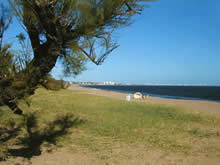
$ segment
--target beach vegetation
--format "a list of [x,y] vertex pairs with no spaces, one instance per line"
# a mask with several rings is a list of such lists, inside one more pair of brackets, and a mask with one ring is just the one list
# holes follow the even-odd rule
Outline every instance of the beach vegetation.
[[157,105],[138,102],[129,102],[122,100],[87,94],[77,90],[70,90],[48,91],[40,87],[31,98],[31,108],[22,102],[18,105],[25,111],[23,116],[14,115],[6,106],[1,107],[0,116],[0,155],[2,160],[8,157],[17,156],[28,158],[39,155],[43,152],[50,152],[54,150],[64,149],[73,152],[92,152],[103,158],[107,159],[128,156],[126,150],[139,149],[146,152],[155,150],[185,154],[201,154],[218,156],[220,153],[219,139],[220,133],[220,119],[211,115],[196,113],[190,113],[181,108],[171,107],[164,105]]

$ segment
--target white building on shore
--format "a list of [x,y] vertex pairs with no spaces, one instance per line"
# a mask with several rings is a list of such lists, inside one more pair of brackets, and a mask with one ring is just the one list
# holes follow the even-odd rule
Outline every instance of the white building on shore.
[[107,81],[102,84],[104,85],[115,85],[116,83],[115,82]]

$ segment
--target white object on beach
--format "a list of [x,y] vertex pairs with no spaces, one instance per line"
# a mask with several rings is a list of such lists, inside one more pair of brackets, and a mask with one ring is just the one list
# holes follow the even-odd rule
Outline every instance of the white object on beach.
[[142,99],[143,95],[139,92],[136,92],[134,95],[134,99]]
[[126,101],[130,101],[131,100],[131,96],[129,95],[127,96],[126,97]]

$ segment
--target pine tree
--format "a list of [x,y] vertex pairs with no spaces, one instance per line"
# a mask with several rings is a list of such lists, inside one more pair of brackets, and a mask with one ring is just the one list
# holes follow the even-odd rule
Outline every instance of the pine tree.
[[144,1],[153,1],[151,0],[9,0],[10,3],[17,17],[23,25],[30,40],[33,51],[33,58],[25,66],[22,70],[20,70],[13,75],[4,86],[4,96],[0,95],[0,99],[2,103],[9,106],[16,114],[22,114],[22,112],[17,105],[18,100],[33,94],[38,85],[44,83],[46,77],[58,61],[62,61],[63,66],[66,74],[80,74],[85,68],[84,66],[86,61],[89,60],[98,65],[102,64],[105,59],[118,45],[112,38],[112,33],[119,27],[130,25],[132,16],[141,13],[144,7]]

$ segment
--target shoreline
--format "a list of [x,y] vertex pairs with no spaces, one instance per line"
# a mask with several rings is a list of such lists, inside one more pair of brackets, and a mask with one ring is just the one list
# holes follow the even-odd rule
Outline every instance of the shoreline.
[[[149,95],[150,97],[163,98],[168,99],[183,100],[201,101],[215,102],[220,103],[220,100],[214,100],[202,98],[191,97],[183,96],[175,96],[165,95],[150,93],[144,93],[140,92],[145,95]],[[129,91],[127,92],[118,90],[117,92],[117,90],[103,89],[92,87],[84,86],[80,86],[79,84],[79,87],[91,89],[95,89],[100,90],[98,89],[106,91],[112,91],[116,92],[123,93],[130,95],[132,95],[135,93],[133,92],[129,92]]]
[[[136,100],[132,99],[131,101],[136,101],[145,103],[156,104],[166,105],[171,106],[184,108],[185,110],[196,113],[200,113],[200,112],[213,115],[216,115],[220,117],[220,103],[218,102],[211,101],[197,100],[190,100],[180,99],[166,98],[154,97],[150,97],[144,100]],[[82,91],[82,93],[95,95],[113,98],[124,100],[125,100],[126,96],[130,94],[126,93],[118,92],[107,90],[106,90],[91,88],[82,87],[78,85],[72,85],[68,88],[74,90],[78,90]]]
[[140,92],[145,95],[150,95],[151,97],[155,97],[173,99],[192,100],[207,101],[216,102],[220,103],[220,95],[216,93],[220,93],[220,86],[184,86],[154,85],[103,85],[80,85],[78,86],[89,88],[93,88],[105,90],[110,91],[120,92],[129,94],[133,94],[136,92]]

